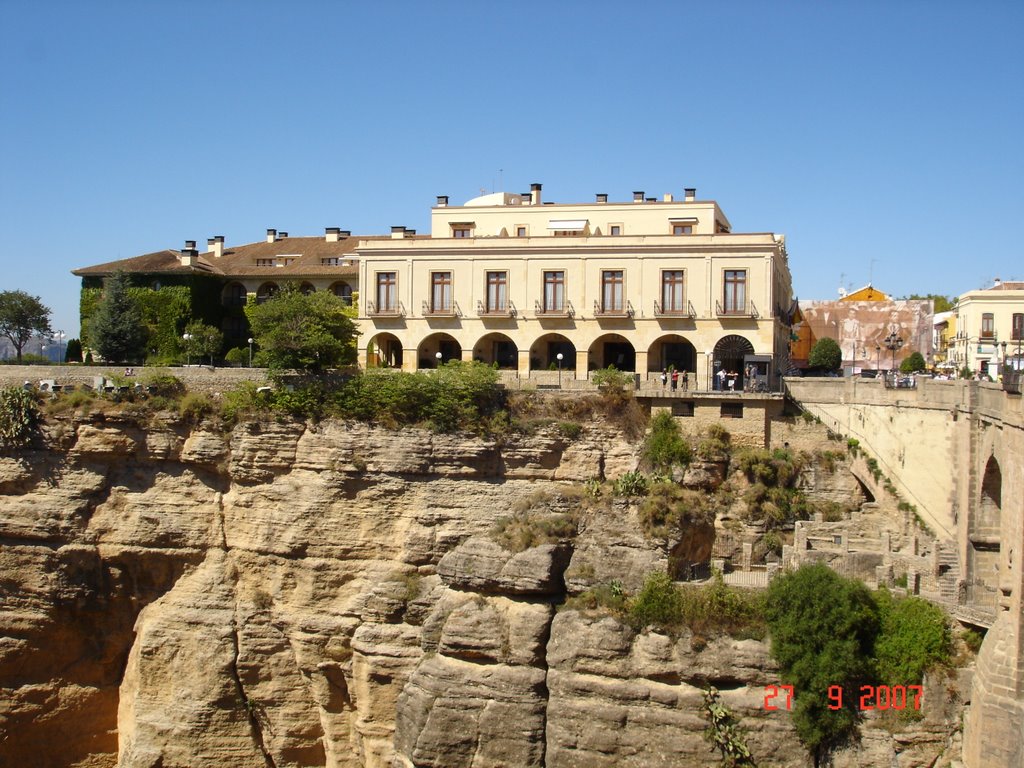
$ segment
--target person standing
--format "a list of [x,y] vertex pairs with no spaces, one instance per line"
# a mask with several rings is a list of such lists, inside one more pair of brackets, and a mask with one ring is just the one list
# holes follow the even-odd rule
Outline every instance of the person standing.
[[721,367],[716,375],[718,380],[718,387],[719,391],[725,391],[725,383],[727,376],[727,374],[724,367]]
[[671,387],[672,391],[676,391],[678,386],[679,373],[677,369],[673,368],[671,375]]
[[688,391],[688,371],[684,370],[682,374],[682,388],[684,392]]
[[666,388],[668,378],[666,369],[663,369],[660,375],[660,379],[662,384],[663,390]]

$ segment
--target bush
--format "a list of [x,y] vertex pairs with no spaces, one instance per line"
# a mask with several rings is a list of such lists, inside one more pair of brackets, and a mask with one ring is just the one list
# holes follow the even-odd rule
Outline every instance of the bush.
[[724,461],[729,459],[731,448],[730,442],[731,438],[730,433],[720,424],[715,423],[708,427],[705,437],[699,444],[696,453],[703,459],[707,461]]
[[642,456],[647,465],[655,472],[670,474],[676,467],[685,468],[691,462],[692,456],[689,444],[682,436],[677,422],[670,413],[663,411],[652,417],[649,433],[642,448]]
[[648,482],[646,477],[640,472],[628,472],[623,475],[614,481],[613,488],[615,495],[629,497],[643,496],[647,494],[648,490]]
[[26,445],[31,441],[38,427],[40,415],[33,393],[16,387],[12,387],[0,390],[0,447],[18,447]]
[[557,424],[558,431],[565,437],[569,439],[576,439],[581,435],[583,430],[582,425],[575,422],[566,421],[562,421]]
[[209,416],[216,411],[216,406],[209,396],[204,393],[189,393],[182,399],[179,407],[182,417],[193,423],[198,423],[204,418]]
[[926,370],[926,365],[925,360],[921,353],[915,351],[903,360],[900,365],[900,371],[903,373],[912,373]]
[[234,347],[225,354],[225,361],[234,366],[240,367],[248,361],[248,350],[240,347]]
[[915,596],[895,600],[887,590],[881,590],[876,595],[881,617],[881,631],[875,645],[876,670],[877,678],[887,685],[916,685],[921,683],[924,674],[929,668],[949,661],[951,649],[951,635],[943,610]]
[[822,371],[833,372],[838,371],[842,364],[842,352],[837,342],[833,339],[827,337],[816,340],[808,358],[808,367]]
[[[851,734],[857,723],[856,696],[859,686],[872,682],[871,655],[879,627],[879,611],[867,589],[861,583],[840,577],[824,565],[814,564],[778,577],[768,586],[765,609],[771,633],[772,654],[781,667],[783,680],[796,689],[792,718],[799,737],[815,757],[816,764],[830,748]],[[828,688],[837,684],[844,688],[843,709],[829,710]]]
[[631,626],[638,631],[651,625],[661,628],[667,628],[678,625],[682,619],[683,599],[679,590],[666,573],[656,572],[647,577],[641,590],[628,604],[628,620]]
[[182,397],[186,392],[186,388],[183,382],[178,378],[172,375],[166,374],[156,374],[146,378],[144,383],[152,394],[164,397],[175,398]]
[[492,532],[494,540],[505,548],[513,552],[519,552],[544,544],[554,544],[574,537],[577,532],[577,523],[572,515],[559,513],[551,514],[524,512],[513,516],[500,519],[496,524]]
[[713,524],[715,516],[714,496],[696,491],[684,489],[671,481],[652,484],[648,497],[644,501],[639,510],[640,527],[645,535],[652,538],[675,538],[681,535],[691,526],[707,526]]

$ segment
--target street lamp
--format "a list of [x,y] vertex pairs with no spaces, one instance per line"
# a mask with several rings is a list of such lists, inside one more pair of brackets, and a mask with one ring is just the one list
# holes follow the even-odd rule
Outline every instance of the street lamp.
[[67,336],[63,330],[57,330],[55,334],[58,341],[58,366],[64,362],[63,357],[63,339]]
[[184,333],[182,337],[185,343],[186,352],[187,360],[186,367],[190,367],[190,342],[193,337],[192,334]]
[[895,371],[895,357],[896,351],[900,349],[903,345],[904,341],[898,334],[896,330],[893,330],[885,340],[886,348],[890,350],[892,354],[892,370]]
[[249,356],[249,367],[252,368],[252,362],[253,346],[254,340],[251,336],[248,340]]
[[437,363],[437,368],[438,366],[439,368],[442,363],[442,352],[438,350],[435,354],[435,356]]
[[556,357],[558,364],[558,384],[559,390],[561,387],[561,369],[563,358],[563,353],[556,353]]
[[876,344],[876,371],[880,371],[880,354],[881,346]]

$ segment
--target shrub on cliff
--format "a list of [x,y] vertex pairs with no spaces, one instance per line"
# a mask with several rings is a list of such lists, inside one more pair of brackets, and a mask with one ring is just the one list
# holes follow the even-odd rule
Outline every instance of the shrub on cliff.
[[30,442],[38,426],[40,415],[32,392],[13,387],[0,390],[0,447],[16,447],[25,445]]
[[[795,694],[792,716],[798,735],[818,763],[828,750],[852,734],[858,720],[856,691],[873,680],[871,658],[880,623],[878,608],[863,583],[841,577],[824,565],[814,564],[775,578],[767,591],[765,609],[770,628],[772,653],[782,669],[782,681],[794,686]],[[829,688],[840,685],[844,692],[842,709],[830,710]]]
[[670,475],[674,469],[688,466],[692,458],[691,448],[681,433],[677,422],[669,412],[661,411],[651,419],[650,431],[646,438],[642,452],[643,461],[655,472]]
[[881,590],[875,594],[881,617],[881,631],[875,644],[875,652],[877,679],[890,686],[906,686],[919,684],[928,668],[948,662],[951,650],[951,635],[943,610],[915,596],[895,600],[887,590]]

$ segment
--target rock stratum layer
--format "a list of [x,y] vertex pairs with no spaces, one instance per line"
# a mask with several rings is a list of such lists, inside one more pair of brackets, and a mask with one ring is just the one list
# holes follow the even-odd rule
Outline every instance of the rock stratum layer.
[[[49,423],[38,446],[0,458],[0,765],[156,768],[222,766],[523,767],[716,765],[702,732],[701,689],[714,684],[742,722],[759,766],[805,766],[808,762],[785,713],[764,710],[765,686],[778,681],[766,644],[755,640],[673,638],[654,632],[636,633],[613,618],[560,608],[566,594],[615,578],[635,590],[649,571],[667,568],[672,544],[643,538],[634,508],[621,502],[581,518],[575,540],[511,552],[491,537],[496,523],[543,497],[548,508],[571,507],[565,484],[619,475],[636,467],[636,448],[607,426],[591,425],[574,441],[552,432],[506,442],[351,424],[245,423],[226,434],[174,424],[146,429],[109,418]],[[910,738],[867,726],[860,745],[836,756],[836,766],[876,764],[925,765],[943,750],[953,713],[934,707]]]

